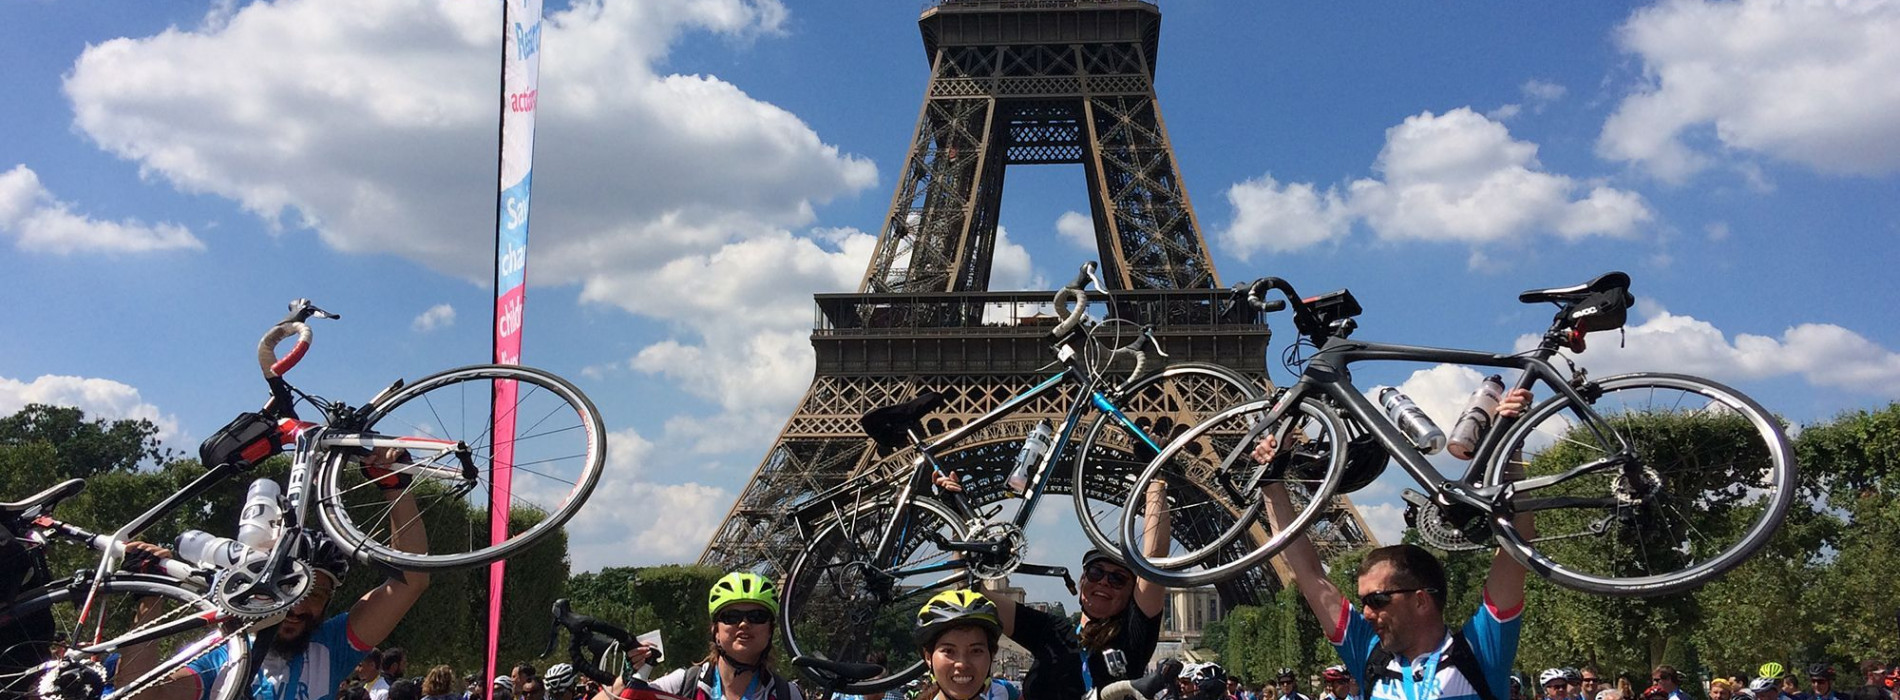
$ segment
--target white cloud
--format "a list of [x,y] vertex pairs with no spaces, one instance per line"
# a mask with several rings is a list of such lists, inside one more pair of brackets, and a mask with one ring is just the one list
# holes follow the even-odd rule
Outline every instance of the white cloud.
[[[81,133],[185,191],[229,197],[270,222],[310,228],[339,251],[395,254],[469,280],[484,280],[493,261],[489,248],[494,212],[495,46],[499,5],[444,0],[281,0],[219,13],[201,27],[108,41],[86,49],[64,82]],[[875,184],[875,166],[825,143],[796,116],[709,75],[663,75],[653,69],[681,33],[704,29],[743,40],[780,31],[787,13],[777,0],[585,0],[547,17],[539,93],[531,280],[549,285],[637,278],[659,263],[810,223],[813,206]]]
[[1679,182],[1726,155],[1709,147],[1718,142],[1724,151],[1758,153],[1828,173],[1879,174],[1900,170],[1900,86],[1894,79],[1900,68],[1900,4],[1886,2],[1775,0],[1708,1],[1670,0],[1636,11],[1617,32],[1620,46],[1643,62],[1643,77],[1604,124],[1598,143],[1599,153],[1609,159],[1631,162],[1665,181]]
[[136,253],[180,249],[202,250],[205,246],[184,227],[169,223],[150,225],[131,219],[118,222],[104,221],[72,212],[73,204],[56,199],[40,182],[37,173],[22,164],[0,174],[0,232],[14,236],[18,248],[25,251],[69,255],[75,253]]
[[1474,245],[1508,241],[1548,231],[1569,240],[1592,236],[1631,236],[1653,216],[1643,198],[1635,193],[1544,171],[1536,156],[1538,145],[1512,138],[1504,124],[1462,107],[1440,115],[1422,112],[1387,130],[1385,144],[1372,167],[1380,177],[1357,179],[1343,188],[1329,187],[1323,192],[1307,182],[1282,184],[1270,176],[1233,185],[1227,195],[1236,210],[1234,223],[1219,235],[1245,261],[1255,252],[1297,250],[1346,235],[1355,221],[1362,221],[1383,239],[1463,242]]
[[1060,238],[1079,249],[1096,252],[1099,248],[1094,223],[1090,215],[1074,211],[1067,211],[1058,218],[1055,227]]
[[725,489],[697,483],[662,484],[644,480],[655,446],[634,430],[624,429],[608,433],[609,463],[586,507],[567,525],[574,569],[584,571],[609,566],[643,565],[690,560],[699,554],[735,497]]
[[[1900,354],[1881,346],[1859,334],[1837,325],[1808,323],[1786,328],[1778,338],[1738,332],[1732,339],[1709,322],[1673,313],[1646,299],[1636,309],[1645,321],[1628,327],[1625,347],[1618,347],[1611,334],[1596,334],[1581,361],[1597,376],[1634,371],[1668,371],[1703,376],[1726,382],[1794,375],[1815,386],[1878,396],[1900,396]],[[1534,346],[1538,338],[1526,335],[1516,340],[1519,350]]]
[[31,403],[75,407],[84,411],[88,419],[118,420],[122,419],[149,420],[159,429],[158,438],[169,443],[185,438],[176,416],[164,413],[154,405],[145,401],[137,388],[110,379],[55,375],[43,375],[29,382],[0,377],[0,415],[12,415]]
[[1354,505],[1366,523],[1367,527],[1382,545],[1398,544],[1403,541],[1404,532],[1407,528],[1404,518],[1405,506],[1403,502],[1391,503],[1367,503],[1355,501]]
[[412,329],[418,332],[429,332],[441,328],[445,328],[453,325],[456,319],[456,313],[453,307],[448,303],[434,305],[417,316],[412,322]]
[[1542,106],[1560,99],[1567,94],[1567,89],[1563,85],[1552,82],[1535,79],[1531,79],[1520,86],[1520,91],[1526,98],[1541,109]]

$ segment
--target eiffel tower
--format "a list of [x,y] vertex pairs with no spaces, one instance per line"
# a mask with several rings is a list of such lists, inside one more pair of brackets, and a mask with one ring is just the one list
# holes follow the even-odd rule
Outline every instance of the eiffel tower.
[[[1023,308],[1047,302],[1053,292],[987,292],[1005,173],[1013,165],[1082,164],[1105,282],[1115,293],[1113,314],[1151,325],[1173,360],[1222,364],[1266,386],[1267,326],[1221,285],[1186,193],[1153,88],[1161,13],[1146,0],[945,0],[923,11],[919,24],[932,76],[886,223],[857,293],[816,295],[816,377],[698,562],[730,570],[768,570],[781,575],[803,545],[786,519],[792,506],[849,480],[891,478],[910,468],[909,453],[883,454],[861,431],[856,419],[866,411],[936,390],[950,399],[925,425],[933,433],[958,426],[1045,379],[1051,357],[1047,328],[1020,317]],[[1040,418],[1059,422],[1073,396],[1048,397],[994,425],[942,460],[993,502],[1007,494],[1001,485],[1024,438]],[[1186,387],[1169,395],[1132,399],[1131,418],[1192,422],[1240,400],[1238,393],[1200,393]],[[1363,520],[1342,496],[1331,515],[1308,530],[1325,551],[1362,546],[1371,540]],[[1228,603],[1248,602],[1285,579],[1261,571],[1221,587]],[[1071,475],[1057,473],[1048,492],[1074,493]],[[1092,498],[1101,486],[1081,485]]]

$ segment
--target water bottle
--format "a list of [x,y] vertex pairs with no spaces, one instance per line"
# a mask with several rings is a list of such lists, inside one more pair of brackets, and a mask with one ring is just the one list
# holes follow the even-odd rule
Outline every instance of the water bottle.
[[274,480],[266,478],[254,481],[249,487],[240,517],[237,540],[250,548],[268,551],[274,546],[277,534],[276,526],[282,512],[280,504],[281,488]]
[[1387,386],[1375,388],[1375,392],[1389,416],[1420,451],[1427,455],[1434,454],[1445,447],[1446,438],[1442,430],[1410,399],[1396,388]]
[[237,568],[251,561],[265,559],[269,554],[253,549],[234,539],[216,536],[200,530],[188,530],[179,537],[175,553],[181,558],[199,565],[228,569]]
[[1015,466],[1007,480],[1007,487],[1012,491],[1020,494],[1026,491],[1029,473],[1032,468],[1041,458],[1051,444],[1052,428],[1049,422],[1045,419],[1039,421],[1025,441],[1017,457]]
[[1504,391],[1504,385],[1501,376],[1494,374],[1485,378],[1477,390],[1471,395],[1452,430],[1447,445],[1447,452],[1457,459],[1468,460],[1472,458],[1479,442],[1493,423]]

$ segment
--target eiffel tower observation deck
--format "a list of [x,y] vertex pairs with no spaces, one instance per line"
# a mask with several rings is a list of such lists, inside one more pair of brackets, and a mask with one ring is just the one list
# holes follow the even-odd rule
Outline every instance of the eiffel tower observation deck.
[[[1162,13],[1153,3],[1135,0],[946,0],[925,9],[918,21],[931,78],[887,218],[857,293],[816,294],[813,335],[816,377],[700,558],[702,564],[781,574],[803,545],[786,519],[793,506],[850,480],[888,479],[910,469],[910,460],[879,451],[856,422],[864,412],[935,390],[950,400],[924,423],[932,434],[959,426],[1048,378],[1052,291],[988,292],[1005,173],[1011,165],[1081,164],[1104,280],[1113,299],[1096,313],[1151,327],[1172,361],[1220,364],[1267,388],[1265,354],[1269,333],[1260,316],[1221,284],[1186,192],[1153,87]],[[1067,390],[1029,405],[939,458],[993,502],[1005,498],[1001,483],[1025,437],[1039,419],[1059,421],[1074,398]],[[1238,402],[1241,396],[1183,390],[1123,407],[1137,420],[1188,421]],[[1329,518],[1312,530],[1324,550],[1361,546],[1371,540],[1356,511],[1342,498]],[[1241,603],[1278,587],[1278,578],[1262,572],[1223,585],[1222,598]],[[1070,494],[1078,487],[1066,472],[1056,474],[1048,492]]]

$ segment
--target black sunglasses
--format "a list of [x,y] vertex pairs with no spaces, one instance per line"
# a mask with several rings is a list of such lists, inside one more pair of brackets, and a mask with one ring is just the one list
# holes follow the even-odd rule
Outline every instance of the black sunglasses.
[[774,617],[767,609],[750,609],[748,610],[727,610],[719,612],[715,617],[718,622],[731,626],[736,626],[743,622],[747,622],[756,625],[764,625],[770,623]]
[[1099,583],[1105,580],[1109,586],[1119,589],[1127,586],[1131,580],[1130,576],[1121,572],[1108,570],[1099,566],[1091,566],[1084,571],[1084,576],[1087,581]]
[[1390,604],[1395,596],[1399,594],[1417,592],[1437,593],[1439,589],[1424,587],[1419,588],[1395,589],[1378,591],[1362,595],[1360,599],[1364,609],[1379,610]]

